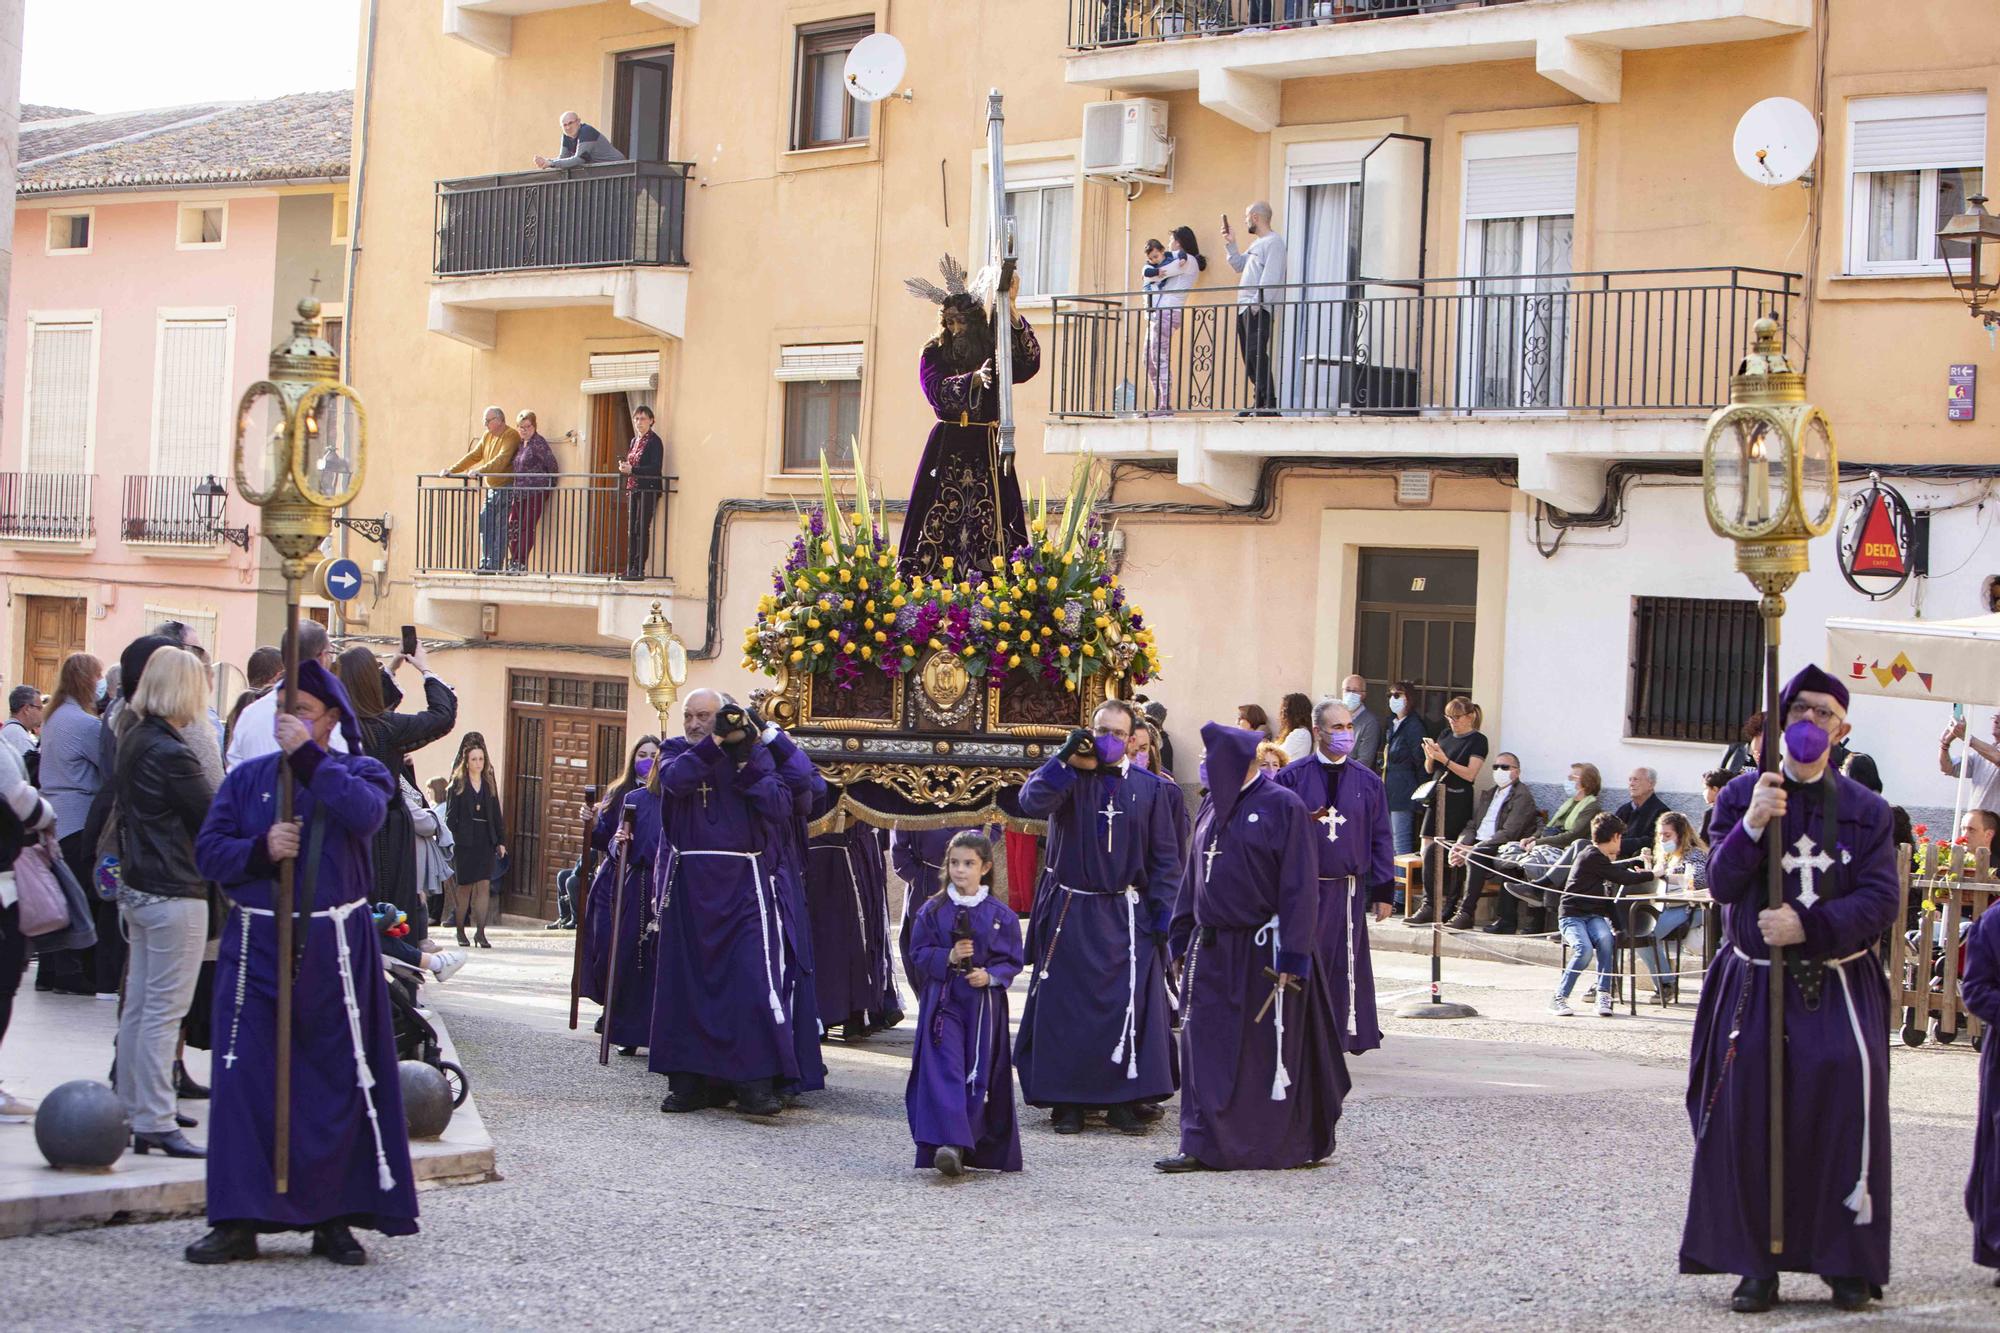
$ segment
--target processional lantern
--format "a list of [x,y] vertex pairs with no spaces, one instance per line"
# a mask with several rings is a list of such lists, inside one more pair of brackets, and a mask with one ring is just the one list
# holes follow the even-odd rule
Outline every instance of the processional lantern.
[[661,605],[657,600],[630,648],[634,680],[647,694],[657,714],[662,736],[670,729],[671,710],[688,675],[688,657],[685,645],[663,613]]

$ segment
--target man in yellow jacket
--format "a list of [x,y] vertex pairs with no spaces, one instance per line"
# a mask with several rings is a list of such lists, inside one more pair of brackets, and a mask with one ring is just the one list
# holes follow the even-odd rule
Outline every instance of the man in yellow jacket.
[[513,468],[522,437],[508,425],[505,412],[499,406],[489,406],[484,415],[484,437],[445,472],[449,475],[481,477],[488,490],[479,517],[481,555],[478,573],[491,574],[500,567],[506,548],[510,515],[514,499]]

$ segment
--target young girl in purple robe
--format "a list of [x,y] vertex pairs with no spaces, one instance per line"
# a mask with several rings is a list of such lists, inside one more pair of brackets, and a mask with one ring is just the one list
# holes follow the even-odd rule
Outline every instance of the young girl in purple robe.
[[919,907],[911,937],[912,981],[921,988],[919,1021],[906,1095],[907,1116],[917,1148],[916,1164],[956,1178],[967,1166],[1019,1172],[1021,1160],[1015,1105],[1006,990],[1024,963],[1022,932],[1017,914],[991,893],[992,843],[979,833],[964,830],[953,837],[946,850],[946,886]]

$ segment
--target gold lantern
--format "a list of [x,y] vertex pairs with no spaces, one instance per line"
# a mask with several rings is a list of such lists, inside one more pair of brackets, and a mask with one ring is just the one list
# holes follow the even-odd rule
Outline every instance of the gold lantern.
[[685,646],[664,614],[660,603],[655,601],[638,637],[630,645],[634,679],[647,694],[657,714],[662,737],[669,731],[672,708],[687,677],[688,658]]

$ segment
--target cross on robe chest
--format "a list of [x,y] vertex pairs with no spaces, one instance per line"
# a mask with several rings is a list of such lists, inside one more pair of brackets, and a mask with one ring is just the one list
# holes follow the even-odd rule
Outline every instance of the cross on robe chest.
[[1340,827],[1348,821],[1336,808],[1329,806],[1320,821],[1327,829],[1327,838],[1330,843],[1338,841]]
[[1213,862],[1219,854],[1219,838],[1212,838],[1208,848],[1203,854],[1205,859],[1204,874],[1204,884],[1206,884],[1212,872]]
[[1788,853],[1781,858],[1781,865],[1787,873],[1797,872],[1800,882],[1798,902],[1809,909],[1818,901],[1819,896],[1814,886],[1815,873],[1824,873],[1832,868],[1835,862],[1824,850],[1819,849],[1809,834],[1802,833],[1794,846],[1796,854]]
[[1105,807],[1097,813],[1106,820],[1106,853],[1113,851],[1113,836],[1116,818],[1122,816],[1124,812],[1116,807],[1115,794],[1108,792]]
[[701,797],[704,810],[708,808],[709,800],[708,798],[714,789],[705,779],[696,790]]

